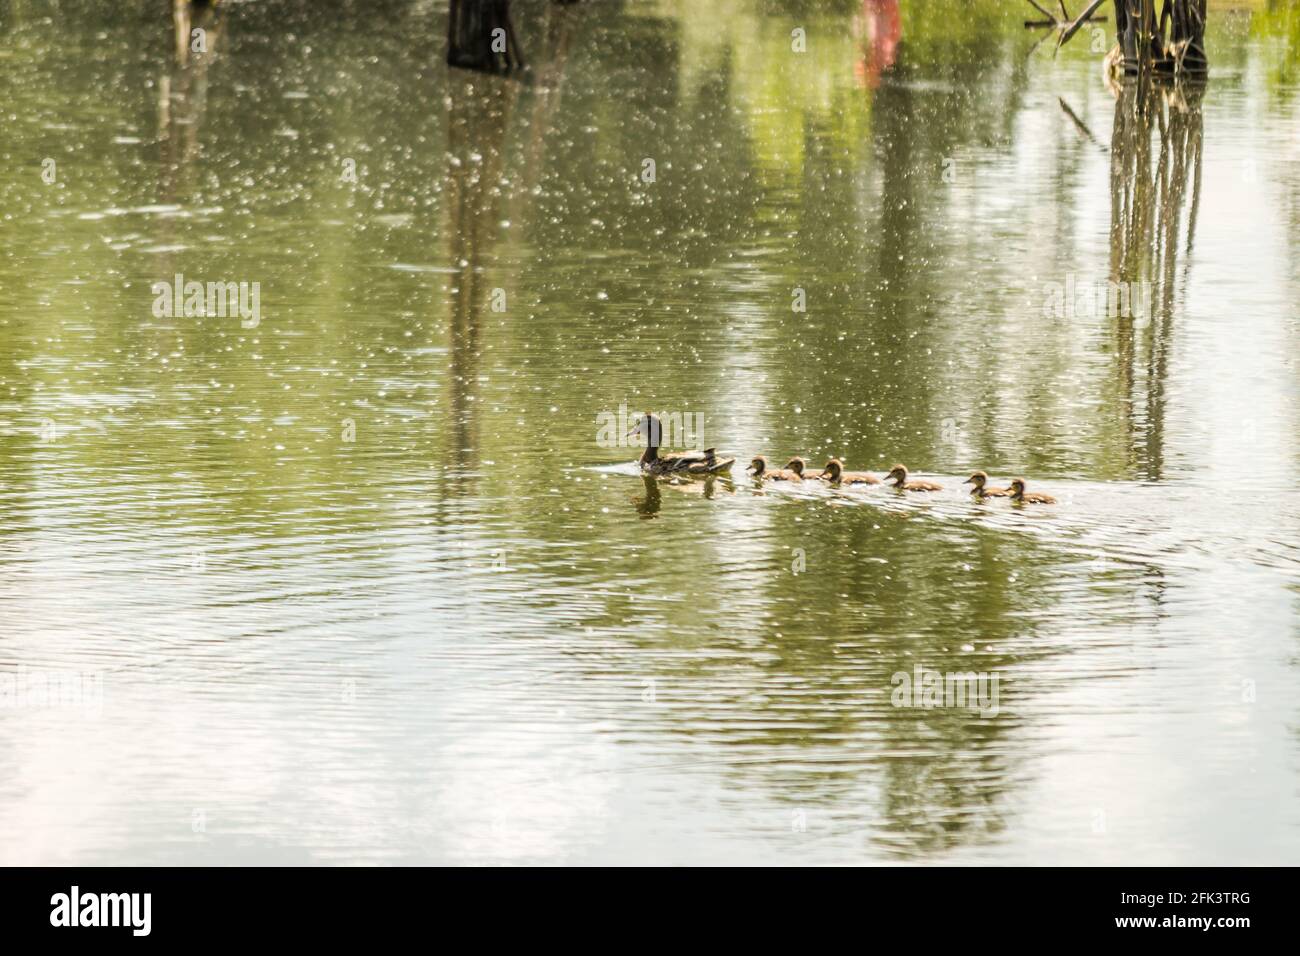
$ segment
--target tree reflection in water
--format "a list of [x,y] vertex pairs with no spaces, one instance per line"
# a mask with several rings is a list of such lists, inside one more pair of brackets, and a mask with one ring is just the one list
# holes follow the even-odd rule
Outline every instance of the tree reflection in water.
[[1185,296],[1199,204],[1202,172],[1202,85],[1183,83],[1170,86],[1130,79],[1114,89],[1117,94],[1110,151],[1111,230],[1110,279],[1116,283],[1151,283],[1150,315],[1113,315],[1118,398],[1128,410],[1134,471],[1151,481],[1162,478],[1164,467],[1163,444],[1167,379],[1175,310]]

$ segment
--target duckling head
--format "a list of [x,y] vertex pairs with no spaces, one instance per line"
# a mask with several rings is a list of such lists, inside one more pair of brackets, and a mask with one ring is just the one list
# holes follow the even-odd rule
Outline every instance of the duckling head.
[[640,436],[645,440],[647,447],[656,448],[660,447],[660,441],[662,434],[662,423],[657,416],[648,413],[641,416],[625,437]]
[[970,484],[974,485],[974,490],[982,489],[985,485],[988,479],[987,474],[981,470],[976,470],[970,476],[963,484]]
[[839,479],[843,470],[843,462],[837,458],[832,458],[828,460],[824,469],[825,474],[831,481],[835,481]]
[[786,469],[790,470],[800,477],[802,477],[807,464],[806,459],[796,456],[790,459],[785,465]]
[[900,483],[907,481],[908,472],[907,468],[901,464],[894,464],[891,468],[886,478],[895,480]]
[[767,465],[767,461],[766,457],[762,455],[758,455],[753,458],[746,471],[751,473],[756,477],[761,476],[766,469]]
[[1018,498],[1023,496],[1025,492],[1025,479],[1017,477],[1012,479],[1009,484],[1012,492],[1012,497]]

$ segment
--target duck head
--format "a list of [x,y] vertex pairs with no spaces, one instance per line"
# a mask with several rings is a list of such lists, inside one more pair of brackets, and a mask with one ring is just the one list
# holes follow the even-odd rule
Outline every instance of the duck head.
[[648,413],[641,416],[625,437],[640,436],[645,442],[647,448],[660,448],[662,433],[662,423],[657,416]]
[[901,464],[895,464],[890,470],[887,476],[887,480],[890,479],[894,480],[896,484],[900,485],[906,482],[908,474],[907,468]]
[[806,459],[797,456],[791,458],[786,464],[786,469],[793,471],[798,477],[802,478],[807,464]]
[[981,470],[976,470],[970,476],[963,484],[973,484],[972,493],[976,493],[982,490],[987,482],[988,478],[987,474]]
[[1022,498],[1025,492],[1025,479],[1017,477],[1012,479],[1009,484],[1012,492],[1011,498],[1015,499]]
[[754,457],[751,462],[746,471],[753,474],[753,476],[757,478],[762,476],[767,466],[767,460],[764,456],[760,455]]
[[827,462],[824,468],[824,473],[827,478],[833,482],[839,480],[843,471],[843,463],[837,458],[830,458]]

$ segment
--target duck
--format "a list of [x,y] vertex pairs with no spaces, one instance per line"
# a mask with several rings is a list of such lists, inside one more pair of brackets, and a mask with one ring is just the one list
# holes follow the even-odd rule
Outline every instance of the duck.
[[646,440],[647,446],[639,460],[642,471],[654,475],[680,474],[705,475],[729,471],[734,463],[735,458],[718,458],[716,448],[659,455],[658,448],[663,431],[660,419],[651,413],[642,416],[626,436],[640,435]]
[[1025,480],[1021,478],[1013,478],[1010,483],[1011,487],[1011,501],[1026,504],[1057,504],[1056,499],[1049,495],[1038,493],[1025,493]]
[[981,470],[976,470],[963,484],[972,484],[971,495],[976,498],[995,497],[1005,497],[1011,494],[1011,488],[989,487],[985,486],[988,479],[987,474]]
[[806,471],[807,465],[807,460],[798,456],[791,458],[785,467],[798,475],[800,479],[816,479],[824,477],[824,471],[812,472]]
[[858,484],[871,485],[880,483],[880,479],[873,475],[865,472],[848,472],[843,470],[843,462],[837,458],[830,458],[826,464],[825,468],[820,477],[834,484]]
[[758,481],[766,480],[777,481],[801,481],[800,469],[769,469],[766,456],[760,455],[754,457],[746,471],[752,473],[754,479]]
[[893,488],[907,491],[926,492],[933,492],[942,490],[942,485],[922,480],[908,481],[908,469],[903,464],[895,464],[890,471],[886,479],[894,479]]

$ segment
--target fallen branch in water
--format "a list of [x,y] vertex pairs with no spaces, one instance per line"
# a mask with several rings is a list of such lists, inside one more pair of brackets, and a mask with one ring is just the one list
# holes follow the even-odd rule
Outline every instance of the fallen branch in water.
[[1063,30],[1057,45],[1058,49],[1072,38],[1075,34],[1085,23],[1089,21],[1093,14],[1101,5],[1106,0],[1093,0],[1084,13]]
[[1062,109],[1070,119],[1081,134],[1103,152],[1109,152],[1108,147],[1101,143],[1082,120],[1075,113],[1063,97],[1058,97],[1058,101]]
[[1103,23],[1108,21],[1105,16],[1094,16],[1097,10],[1105,0],[1094,0],[1080,16],[1072,19],[1063,0],[1058,0],[1063,19],[1050,11],[1035,0],[1026,0],[1046,19],[1040,20],[1023,20],[1024,28],[1039,28],[1056,29],[1061,33],[1056,46],[1057,51],[1066,42],[1086,23]]

